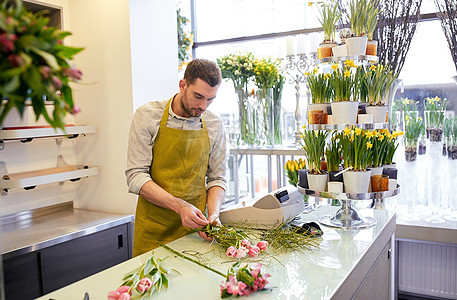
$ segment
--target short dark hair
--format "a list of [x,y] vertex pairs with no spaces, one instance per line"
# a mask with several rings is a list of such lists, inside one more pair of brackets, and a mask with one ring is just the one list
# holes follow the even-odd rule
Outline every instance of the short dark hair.
[[199,78],[207,83],[212,87],[214,87],[221,84],[222,79],[221,70],[215,62],[204,59],[195,59],[189,62],[187,66],[184,74],[184,78],[188,84],[192,84],[198,78]]

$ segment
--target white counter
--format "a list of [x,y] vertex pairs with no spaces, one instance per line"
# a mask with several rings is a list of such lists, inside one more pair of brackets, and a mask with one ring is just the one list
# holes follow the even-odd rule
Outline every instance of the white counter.
[[[260,299],[348,299],[354,294],[377,260],[379,256],[392,237],[395,230],[395,213],[385,210],[366,210],[361,210],[362,215],[374,217],[378,223],[376,227],[360,230],[337,230],[327,227],[321,226],[324,232],[319,249],[302,253],[292,253],[275,257],[282,263],[269,259],[269,264],[264,267],[265,271],[271,274],[268,287],[274,288],[271,292],[262,292],[253,296]],[[155,299],[220,299],[220,285],[223,280],[221,276],[173,255],[161,247],[154,251],[156,257],[170,256],[166,265],[176,269],[183,275],[169,275],[169,289],[155,295]],[[44,296],[38,299],[52,299],[79,300],[83,299],[85,291],[89,293],[90,299],[105,299],[108,292],[117,288],[121,283],[122,278],[125,274],[142,265],[151,253],[146,253],[141,256],[137,257]],[[197,234],[193,234],[170,243],[169,246],[178,251],[191,250],[196,250],[204,253],[211,250],[212,246],[207,242],[199,238]],[[229,266],[228,259],[210,251],[210,262],[212,267],[225,273]],[[311,213],[302,215],[302,221],[315,221],[318,216],[333,212],[337,208],[329,206],[324,206]]]

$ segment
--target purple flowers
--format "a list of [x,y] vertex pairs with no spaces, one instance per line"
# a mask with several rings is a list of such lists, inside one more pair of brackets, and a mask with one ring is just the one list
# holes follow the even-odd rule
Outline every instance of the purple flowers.
[[264,290],[268,282],[267,278],[271,275],[267,273],[262,276],[261,270],[262,264],[258,264],[254,269],[251,268],[246,265],[241,268],[236,269],[239,265],[239,261],[229,270],[229,274],[227,280],[221,284],[221,297],[226,298],[232,296],[247,296],[253,293]]

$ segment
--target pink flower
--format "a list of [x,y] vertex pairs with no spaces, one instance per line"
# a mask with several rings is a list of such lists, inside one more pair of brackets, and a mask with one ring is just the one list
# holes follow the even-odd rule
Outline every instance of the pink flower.
[[251,247],[251,243],[247,240],[242,240],[240,244],[241,248],[242,247],[248,248]]
[[53,75],[52,74],[52,78],[53,84],[56,89],[60,89],[62,86],[62,82],[57,76]]
[[20,55],[14,54],[9,54],[7,58],[12,67],[19,67],[23,65],[24,63],[24,61]]
[[120,293],[116,291],[110,291],[108,294],[108,300],[118,300],[118,299],[120,295]]
[[123,293],[119,296],[118,300],[130,300],[131,298],[130,294],[128,293]]
[[73,66],[69,69],[66,68],[62,71],[64,71],[64,74],[72,79],[76,80],[80,80],[82,77],[82,71],[78,69],[77,69]]
[[150,278],[145,277],[141,279],[137,286],[137,289],[142,293],[143,293],[151,288],[153,284]]
[[5,52],[10,52],[14,50],[15,49],[15,45],[14,42],[17,38],[17,36],[13,34],[2,33],[1,35],[0,33],[0,51]]
[[51,72],[50,68],[47,66],[41,66],[39,69],[40,72],[43,78],[46,79],[48,78]]
[[246,257],[248,251],[245,247],[241,247],[237,249],[237,252],[235,257],[238,258],[242,258]]
[[257,256],[260,252],[260,248],[257,246],[252,246],[249,248],[248,255],[252,257],[257,257]]
[[77,114],[81,111],[80,107],[76,105],[74,105],[72,110],[71,113],[76,115]]
[[231,257],[235,257],[237,253],[237,249],[233,246],[231,246],[227,249],[226,254],[226,256]]
[[124,293],[130,293],[128,294],[132,295],[132,290],[131,292],[130,286],[122,286],[118,288],[117,291],[118,292],[121,294]]
[[261,241],[257,243],[257,247],[259,247],[261,251],[266,251],[268,248],[268,242],[266,241]]
[[251,273],[251,275],[255,277],[256,278],[257,278],[261,270],[262,265],[260,264],[259,264],[255,267],[257,268],[252,269],[250,273]]

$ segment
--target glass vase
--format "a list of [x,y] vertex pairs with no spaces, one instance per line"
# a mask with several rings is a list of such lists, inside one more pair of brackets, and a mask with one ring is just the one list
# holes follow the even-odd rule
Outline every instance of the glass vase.
[[438,142],[442,140],[443,128],[444,115],[444,111],[443,110],[439,111],[431,111],[428,110],[424,111],[425,118],[425,122],[427,133],[431,142]]
[[282,126],[281,118],[282,112],[282,108],[281,104],[282,100],[282,93],[278,94],[280,95],[274,95],[273,102],[273,126],[274,144],[277,145],[282,145],[283,141]]
[[441,183],[445,182],[444,177],[448,174],[444,174],[443,170],[442,161],[442,157],[441,153],[442,147],[441,143],[434,141],[431,140],[429,150],[427,156],[427,165],[426,174],[427,178],[426,182],[428,189],[428,204],[431,211],[431,216],[425,219],[426,222],[433,223],[443,223],[446,221],[440,216],[440,212],[442,205],[442,200],[441,198],[443,194],[441,189],[443,184]]
[[256,144],[256,133],[255,129],[256,123],[254,117],[257,118],[253,102],[257,102],[255,98],[250,97],[246,87],[238,89],[234,89],[237,97],[239,111],[237,122],[240,134],[239,141],[238,145],[243,146],[252,146]]
[[273,88],[263,88],[258,91],[256,95],[258,100],[258,107],[257,126],[258,130],[255,131],[259,136],[259,141],[260,145],[265,146],[274,146],[274,127]]

